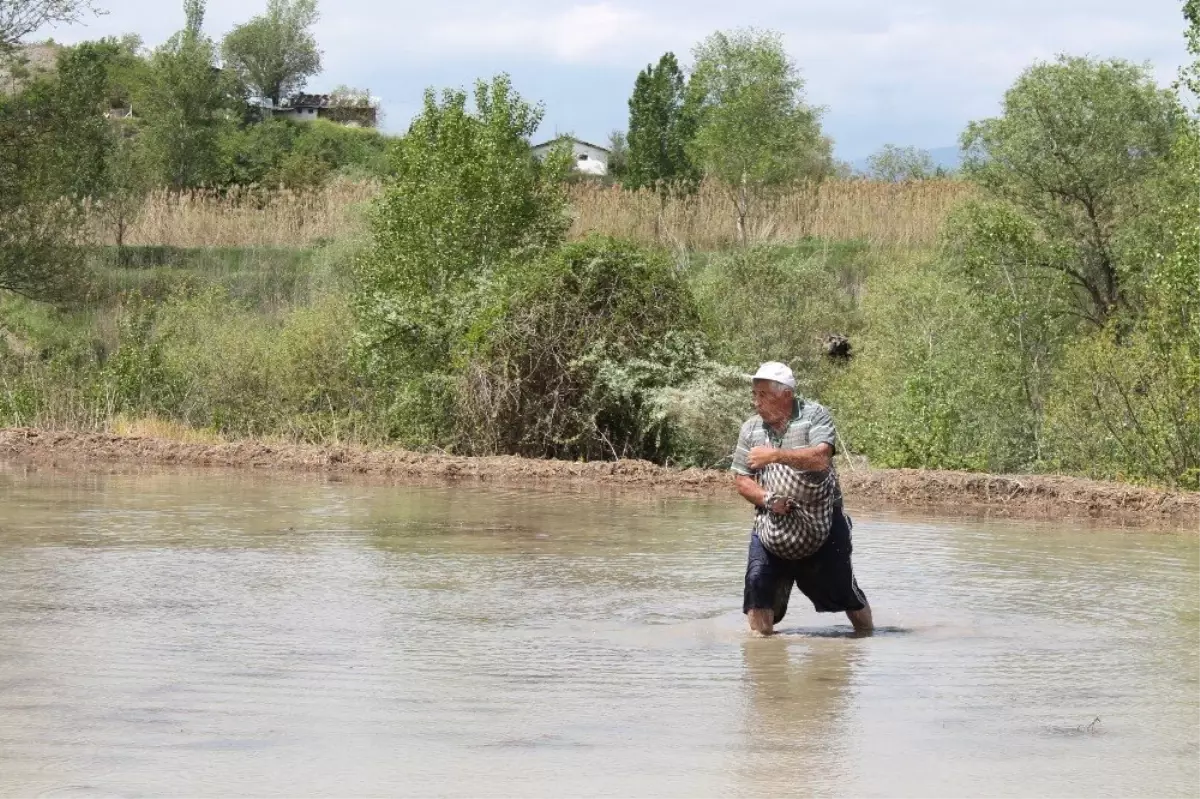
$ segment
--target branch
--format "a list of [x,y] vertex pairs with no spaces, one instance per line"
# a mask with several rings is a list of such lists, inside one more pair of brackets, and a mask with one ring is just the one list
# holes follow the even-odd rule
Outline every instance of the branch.
[[104,13],[94,7],[94,0],[0,0],[0,51],[14,47],[21,39],[47,25],[78,23],[88,13],[100,15]]

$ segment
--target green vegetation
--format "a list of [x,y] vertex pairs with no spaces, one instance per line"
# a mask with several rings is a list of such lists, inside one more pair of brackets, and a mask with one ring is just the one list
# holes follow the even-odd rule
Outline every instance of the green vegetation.
[[293,92],[302,88],[308,78],[320,72],[321,60],[316,41],[310,30],[318,20],[316,0],[269,0],[266,13],[234,28],[223,41],[222,52],[226,64],[239,74],[244,84],[259,98],[269,99],[275,107]]
[[[962,135],[971,197],[949,214],[936,247],[888,247],[856,241],[766,242],[755,232],[771,195],[829,178],[829,143],[777,36],[748,31],[715,34],[700,44],[687,71],[668,53],[634,83],[623,185],[687,190],[699,176],[727,190],[738,245],[710,253],[594,235],[571,239],[570,154],[564,147],[539,160],[528,149],[543,109],[521,97],[504,74],[476,84],[473,91],[430,91],[406,135],[393,140],[328,122],[297,124],[256,118],[243,98],[301,84],[313,62],[257,75],[246,52],[270,52],[272,24],[306,32],[316,8],[307,2],[272,2],[235,71],[212,70],[218,47],[199,32],[203,2],[188,0],[186,28],[146,59],[130,37],[65,50],[56,70],[0,102],[0,424],[104,428],[121,418],[155,418],[218,434],[576,459],[634,457],[681,465],[721,466],[750,405],[745,375],[764,359],[786,360],[796,369],[803,393],[832,407],[844,450],[878,466],[1061,472],[1190,488],[1200,487],[1200,127],[1179,93],[1198,72],[1191,65],[1173,90],[1157,87],[1145,69],[1121,61],[1064,57],[1029,67],[1006,94],[1000,115],[972,123]],[[151,189],[258,184],[308,190],[338,174],[366,176],[382,185],[361,240],[335,240],[311,249],[183,249],[95,245],[85,237],[82,210],[100,211],[119,232]],[[929,177],[920,153],[891,148],[874,165],[881,181]],[[102,111],[133,98],[143,117],[110,122]],[[1194,0],[1185,7],[1190,47],[1200,63],[1200,32]]]

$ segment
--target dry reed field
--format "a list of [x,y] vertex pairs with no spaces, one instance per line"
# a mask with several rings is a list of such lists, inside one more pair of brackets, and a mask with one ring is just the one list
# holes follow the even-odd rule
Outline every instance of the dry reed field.
[[[810,236],[834,241],[863,240],[875,245],[932,245],[949,211],[972,193],[970,185],[961,181],[940,180],[897,183],[858,181],[828,181],[814,187],[800,187],[751,205],[747,226],[752,240],[780,242],[796,241]],[[581,185],[572,188],[571,199],[577,215],[571,234],[580,235],[593,232],[662,241],[691,250],[714,250],[736,242],[735,204],[728,191],[715,184],[704,184],[694,196],[664,201],[649,191],[628,192],[615,188]]]
[[[162,191],[152,193],[126,232],[125,244],[185,247],[298,247],[361,232],[365,204],[379,193],[379,184],[367,182],[334,182],[319,190],[303,192],[235,188],[221,192],[203,191],[174,196]],[[827,181],[816,187],[802,187],[753,203],[748,221],[749,233],[754,241],[789,242],[811,236],[832,240],[863,240],[878,246],[919,246],[933,243],[948,212],[973,192],[969,184],[960,181],[940,180],[896,184],[865,181]],[[705,184],[692,196],[664,201],[647,190],[635,192],[581,182],[568,190],[575,219],[570,233],[574,238],[593,232],[658,242],[690,250],[709,250],[728,246],[737,239],[733,200],[719,185]],[[115,243],[115,229],[100,222],[98,214],[92,225],[96,241]]]
[[[203,190],[174,195],[164,190],[153,191],[126,231],[124,243],[128,245],[151,245],[181,247],[303,247],[356,232],[363,224],[362,212],[366,202],[378,195],[378,183],[341,181],[331,183],[316,191],[297,191],[234,187],[225,191]],[[98,214],[91,220],[94,240],[107,244],[115,244],[115,226],[104,223]]]

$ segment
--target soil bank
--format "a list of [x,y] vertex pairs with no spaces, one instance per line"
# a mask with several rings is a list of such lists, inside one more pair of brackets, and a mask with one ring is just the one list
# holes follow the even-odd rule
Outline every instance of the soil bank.
[[[728,471],[708,469],[674,469],[643,461],[579,462],[531,459],[510,456],[468,457],[420,453],[401,450],[291,444],[250,440],[219,443],[186,443],[170,439],[17,428],[0,430],[0,461],[65,470],[109,470],[151,466],[216,467],[318,475],[400,483],[438,483],[465,481],[502,486],[560,489],[609,488],[653,496],[703,495],[736,497]],[[847,463],[838,466],[843,489],[850,507],[931,509],[941,513],[1020,518],[1089,520],[1120,526],[1200,533],[1200,492],[1172,491],[1056,475],[998,475],[934,470],[874,469]]]

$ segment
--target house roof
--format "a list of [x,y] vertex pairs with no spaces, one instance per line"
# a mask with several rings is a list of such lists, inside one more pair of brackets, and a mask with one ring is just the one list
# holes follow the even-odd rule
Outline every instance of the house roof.
[[281,110],[286,109],[310,108],[351,107],[371,108],[375,106],[370,100],[350,103],[343,100],[339,102],[331,94],[315,94],[299,93],[287,99],[286,104],[279,107]]
[[538,149],[549,146],[561,140],[568,140],[600,150],[607,153],[610,152],[609,148],[599,145],[571,136],[557,136],[557,137],[547,140],[539,144],[532,145],[532,149]]

